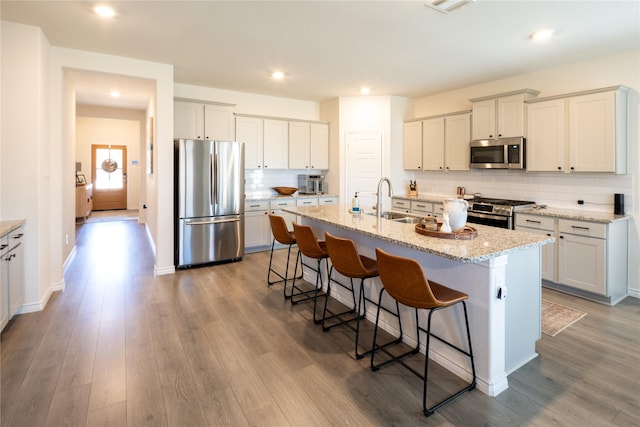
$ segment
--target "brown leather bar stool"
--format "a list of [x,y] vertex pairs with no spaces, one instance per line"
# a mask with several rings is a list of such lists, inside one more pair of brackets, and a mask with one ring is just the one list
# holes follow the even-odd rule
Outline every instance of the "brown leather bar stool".
[[[332,265],[329,276],[329,280],[323,312],[322,325],[325,331],[336,326],[356,321],[355,356],[358,360],[371,352],[371,349],[359,354],[360,319],[366,317],[366,300],[364,290],[364,280],[378,276],[378,269],[376,260],[359,254],[354,242],[349,239],[341,238],[325,232],[326,245]],[[333,313],[327,310],[327,301],[331,291],[332,272],[335,270],[342,275],[350,279],[350,288],[337,281],[333,281],[346,289],[351,291],[354,305],[352,309],[339,313]],[[360,279],[358,299],[356,303],[354,279]],[[339,322],[326,326],[325,321],[338,317]],[[356,316],[346,319],[341,317],[355,312]],[[400,341],[395,339],[392,343],[385,344],[383,347]],[[375,301],[368,300],[375,303],[379,306]]]
[[[466,304],[467,294],[451,289],[432,281],[427,280],[419,263],[412,259],[396,256],[388,253],[377,247],[376,252],[379,274],[383,287],[380,292],[380,299],[385,291],[394,299],[401,304],[415,309],[416,317],[416,335],[418,344],[414,350],[408,352],[376,365],[373,360],[379,348],[376,344],[376,334],[380,311],[377,311],[373,347],[371,354],[371,368],[375,371],[381,367],[393,362],[400,363],[423,380],[423,411],[426,416],[430,416],[440,407],[466,392],[474,389],[476,385],[476,374],[471,342]],[[427,407],[428,375],[429,350],[431,336],[470,358],[472,373],[472,381],[461,389],[430,407]],[[453,344],[434,334],[431,330],[431,322],[433,313],[442,309],[451,307],[460,302],[463,306],[468,346],[468,351]],[[406,356],[416,352],[420,346],[420,331],[426,333],[426,347],[424,373],[420,373],[404,363],[402,359]],[[426,330],[418,325],[418,309],[424,309],[429,310]]]
[[[313,300],[314,304],[313,313],[315,323],[320,323],[320,319],[316,318],[317,297],[322,289],[323,283],[321,268],[321,262],[325,260],[325,267],[328,271],[328,263],[329,255],[326,249],[326,245],[324,241],[319,241],[310,226],[300,225],[294,222],[293,226],[298,246],[299,252],[308,258],[314,259],[318,262],[315,267],[306,263],[301,257],[301,266],[302,270],[306,267],[316,271],[316,279],[314,289],[308,290],[304,290],[296,286],[296,278],[294,277],[290,296],[292,304],[296,304],[304,301]],[[299,295],[301,299],[296,299]],[[302,274],[298,278],[304,275]]]
[[[292,246],[296,244],[296,238],[294,232],[288,230],[284,217],[270,214],[268,214],[273,237],[272,242],[267,281],[269,286],[278,283],[284,283],[283,292],[285,299],[290,297],[286,293],[287,281],[289,280],[288,273],[291,252]],[[273,268],[273,258],[274,248],[276,241],[288,247],[286,266],[284,276]],[[300,261],[300,253],[298,252],[294,269],[294,279],[296,274],[298,265]],[[281,279],[275,280],[271,279],[272,273]]]

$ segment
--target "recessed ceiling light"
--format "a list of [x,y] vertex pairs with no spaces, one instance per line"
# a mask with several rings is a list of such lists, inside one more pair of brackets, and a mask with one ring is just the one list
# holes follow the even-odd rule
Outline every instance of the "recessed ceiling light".
[[543,41],[547,40],[552,36],[554,31],[551,29],[545,29],[532,33],[529,37],[535,41]]
[[282,80],[285,76],[284,72],[280,71],[274,71],[271,75],[273,79],[278,80]]
[[121,93],[120,92],[116,90],[112,90],[110,93],[111,96],[116,98],[121,96]]
[[99,15],[103,17],[114,17],[115,13],[114,9],[108,6],[100,5],[99,5],[94,8],[94,12]]
[[368,87],[363,87],[360,89],[360,93],[363,95],[366,95],[370,93],[371,91],[372,90]]

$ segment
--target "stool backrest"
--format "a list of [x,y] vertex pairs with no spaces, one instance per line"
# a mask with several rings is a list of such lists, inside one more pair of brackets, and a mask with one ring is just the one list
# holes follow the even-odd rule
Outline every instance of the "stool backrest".
[[378,265],[379,276],[386,291],[397,301],[407,306],[417,308],[423,308],[427,309],[432,308],[446,306],[437,300],[429,284],[419,263],[412,259],[396,256],[388,253],[379,248],[376,248],[376,254]]
[[318,259],[327,257],[328,255],[327,251],[320,245],[311,227],[304,225],[300,225],[294,222],[293,225],[294,231],[299,251],[304,255],[308,257]]
[[353,277],[357,278],[371,276],[372,272],[365,267],[358,252],[353,240],[337,237],[325,231],[325,238],[327,249],[333,268],[346,277]]
[[272,233],[275,240],[282,244],[287,245],[291,244],[296,243],[296,239],[292,235],[287,226],[284,217],[276,215],[268,214]]

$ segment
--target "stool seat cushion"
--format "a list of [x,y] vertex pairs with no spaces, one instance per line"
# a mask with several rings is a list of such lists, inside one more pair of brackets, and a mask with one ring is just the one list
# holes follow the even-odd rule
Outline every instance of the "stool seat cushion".
[[309,226],[293,223],[295,237],[297,242],[299,251],[304,255],[310,258],[321,259],[329,257],[329,254],[326,247],[326,243],[323,241],[318,241],[311,227]]
[[380,278],[386,291],[399,302],[410,307],[422,309],[429,309],[441,307],[447,307],[468,298],[467,294],[451,289],[433,281],[428,281],[419,263],[414,260],[389,254],[377,248],[377,254]]

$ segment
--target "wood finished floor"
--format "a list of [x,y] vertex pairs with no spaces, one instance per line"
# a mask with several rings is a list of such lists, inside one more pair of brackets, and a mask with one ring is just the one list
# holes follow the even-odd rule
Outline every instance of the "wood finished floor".
[[[17,316],[3,331],[1,346],[1,426],[122,426],[126,425],[181,426],[338,426],[444,425],[539,426],[640,426],[640,302],[631,297],[612,308],[544,289],[546,299],[588,312],[587,316],[555,337],[543,336],[537,346],[540,356],[509,377],[510,388],[493,399],[475,389],[426,418],[421,413],[421,384],[412,374],[396,365],[372,374],[367,361],[353,359],[353,333],[345,329],[323,333],[311,320],[310,304],[291,305],[282,299],[282,285],[265,286],[268,253],[249,254],[241,262],[178,272],[174,275],[153,277],[153,257],[142,225],[132,221],[86,224],[79,228],[76,258],[65,275],[66,291],[53,295],[44,311]],[[450,385],[442,369],[434,369],[434,391]],[[278,257],[282,263],[285,254],[279,250]]]

